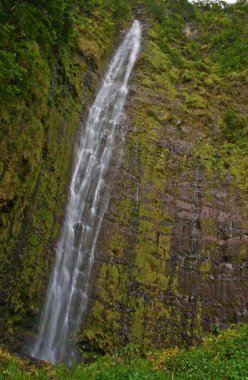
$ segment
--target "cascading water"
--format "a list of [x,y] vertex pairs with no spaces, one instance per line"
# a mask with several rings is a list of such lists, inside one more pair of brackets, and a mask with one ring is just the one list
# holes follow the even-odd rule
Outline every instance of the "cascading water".
[[124,141],[120,123],[123,119],[123,110],[128,91],[127,87],[129,78],[140,49],[141,37],[141,24],[135,21],[114,56],[106,74],[99,92],[90,110],[84,131],[78,142],[75,154],[75,161],[68,199],[65,219],[57,248],[55,264],[50,281],[42,313],[38,334],[31,353],[33,357],[52,362],[61,361],[70,364],[73,357],[73,351],[70,347],[70,342],[80,325],[86,311],[89,294],[89,288],[97,241],[103,218],[108,206],[109,196],[106,176],[117,137],[121,135]]

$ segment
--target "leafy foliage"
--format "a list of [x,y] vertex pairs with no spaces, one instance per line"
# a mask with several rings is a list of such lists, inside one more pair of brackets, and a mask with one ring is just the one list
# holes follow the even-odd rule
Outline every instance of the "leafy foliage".
[[117,355],[111,356],[104,356],[98,359],[95,363],[88,365],[76,365],[72,369],[68,369],[61,365],[52,366],[41,362],[33,363],[26,359],[20,359],[8,353],[8,352],[0,348],[0,379],[51,379],[66,380],[75,379],[108,380],[112,379],[121,380],[163,380],[180,379],[184,380],[191,379],[200,380],[223,379],[230,380],[247,379],[248,363],[247,357],[248,349],[248,325],[240,325],[235,328],[231,328],[221,333],[217,336],[209,336],[204,339],[202,346],[193,348],[188,351],[175,349],[173,350],[155,351],[147,353],[144,358],[141,358],[134,346],[128,346]]
[[238,143],[247,137],[247,130],[245,130],[247,124],[245,119],[243,115],[241,114],[242,115],[236,114],[234,110],[227,110],[225,114],[225,122],[227,127],[226,129],[226,133],[228,141],[228,142],[233,143]]
[[156,364],[156,368],[167,372],[176,379],[196,379],[200,380],[215,379],[237,379],[246,378],[248,367],[247,355],[248,349],[248,345],[247,336],[248,332],[247,325],[240,325],[235,328],[231,328],[221,333],[217,336],[210,336],[204,339],[202,347],[193,348],[188,351],[177,351],[170,355],[165,352],[164,359],[162,353],[150,354],[151,360]]
[[197,17],[205,30],[205,35],[203,38],[206,42],[211,44],[211,54],[213,59],[218,65],[218,69],[221,74],[225,74],[247,67],[248,61],[246,50],[247,50],[248,38],[247,20],[248,8],[247,1],[242,0],[233,5],[229,5],[221,1],[217,1],[213,3],[205,2],[200,1],[196,3],[196,11]]

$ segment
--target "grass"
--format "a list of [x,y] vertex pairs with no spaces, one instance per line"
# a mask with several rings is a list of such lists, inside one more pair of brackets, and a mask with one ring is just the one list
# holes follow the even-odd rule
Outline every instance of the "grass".
[[219,333],[217,328],[214,334],[210,335],[205,338],[200,346],[192,348],[188,350],[171,349],[167,349],[159,351],[153,351],[141,354],[136,346],[130,345],[120,350],[120,352],[112,356],[108,355],[100,357],[95,363],[87,365],[82,364],[78,364],[69,369],[62,365],[50,365],[44,362],[33,362],[28,359],[23,359],[11,354],[2,348],[0,350],[0,379],[26,380],[27,379],[44,379],[73,380],[77,379],[94,380],[159,380],[180,379],[185,380],[189,379],[202,380],[244,380],[248,379],[248,324],[239,324]]

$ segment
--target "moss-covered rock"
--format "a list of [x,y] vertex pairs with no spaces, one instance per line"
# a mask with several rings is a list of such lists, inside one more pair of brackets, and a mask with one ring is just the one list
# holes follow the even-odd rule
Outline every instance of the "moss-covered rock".
[[[0,204],[1,208],[0,221],[1,228],[0,243],[0,282],[1,306],[0,321],[1,328],[0,339],[8,341],[18,338],[22,340],[23,334],[33,328],[41,306],[47,285],[47,279],[52,266],[56,242],[62,221],[67,195],[67,189],[70,175],[73,152],[78,129],[83,127],[83,121],[100,77],[105,69],[110,56],[119,37],[119,29],[127,25],[128,13],[122,20],[114,18],[113,10],[106,8],[104,4],[87,6],[88,12],[75,4],[71,15],[69,29],[70,41],[66,43],[62,40],[53,46],[47,45],[48,52],[54,48],[54,54],[52,58],[40,41],[40,31],[37,37],[25,42],[26,50],[22,60],[27,65],[30,58],[29,77],[26,81],[30,90],[27,94],[23,84],[15,98],[4,102],[0,98],[0,114],[3,127],[1,131],[1,165]],[[25,33],[29,33],[28,26],[21,24],[21,21],[16,14],[18,27],[24,28]],[[28,18],[31,6],[25,5],[22,10]],[[7,22],[15,21],[12,13]],[[20,48],[21,42],[16,42],[15,49]],[[19,5],[12,11],[19,13]],[[59,15],[53,15],[55,21]]]
[[[112,198],[98,240],[98,251],[92,285],[92,297],[90,310],[79,339],[82,348],[102,352],[110,352],[130,342],[137,343],[142,350],[191,344],[200,340],[204,331],[248,318],[246,293],[248,228],[247,108],[247,6],[242,1],[231,7],[219,4],[191,5],[184,0],[163,2],[145,0],[133,3],[135,11],[144,24],[143,48],[132,80],[127,108],[128,123],[124,157],[112,186]],[[41,305],[54,255],[55,244],[62,221],[76,132],[86,113],[94,91],[115,43],[120,27],[129,16],[125,0],[119,9],[112,0],[75,3],[68,35],[64,27],[48,41],[43,35],[27,38],[33,30],[29,22],[23,34],[23,22],[31,17],[20,4],[12,9],[14,22],[21,11],[20,28],[22,37],[17,56],[0,54],[14,71],[5,71],[9,76],[8,99],[0,104],[2,129],[1,134],[0,197],[1,207],[0,221],[1,229],[0,273],[1,339],[10,342],[12,336],[14,341],[32,330]],[[16,35],[14,27],[5,26],[4,35]],[[58,47],[58,36],[61,36],[62,48]],[[13,87],[12,78],[18,82],[18,88]],[[50,52],[56,46],[55,59]],[[119,155],[118,146],[112,160]],[[67,13],[62,21],[68,24]],[[125,20],[121,20],[124,11]]]
[[[243,136],[247,134],[247,106],[246,65],[234,74],[223,75],[216,65],[216,57],[219,53],[218,46],[211,44],[217,34],[228,25],[232,29],[235,17],[218,7],[211,10],[199,7],[193,23],[194,35],[185,32],[185,27],[190,28],[183,18],[170,11],[170,15],[161,22],[161,13],[155,21],[147,13],[143,17],[150,21],[144,27],[144,42],[133,80],[127,110],[130,128],[126,141],[125,155],[99,242],[99,262],[96,268],[91,309],[82,334],[84,346],[96,350],[113,351],[121,344],[131,342],[139,344],[143,349],[188,345],[201,339],[202,332],[210,329],[215,325],[223,327],[229,323],[247,319],[246,277],[247,273],[247,178],[246,142]],[[222,16],[226,19],[222,26],[220,22],[216,31],[212,29],[217,19]],[[230,129],[239,133],[235,141],[230,141]],[[206,42],[206,36],[211,34],[211,41]]]

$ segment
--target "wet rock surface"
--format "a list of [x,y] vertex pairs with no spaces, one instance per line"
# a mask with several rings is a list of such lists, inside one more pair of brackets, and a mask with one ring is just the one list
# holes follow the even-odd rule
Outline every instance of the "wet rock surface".
[[[213,127],[226,105],[215,108],[213,115],[209,115],[208,108],[212,96],[206,92],[202,101],[186,109],[181,94],[186,89],[193,94],[200,91],[199,87],[187,82],[178,86],[182,73],[175,72],[171,79],[166,68],[166,59],[155,45],[153,38],[148,33],[132,85],[127,108],[129,131],[126,142],[126,153],[113,188],[110,206],[105,219],[98,245],[98,256],[95,273],[91,309],[82,335],[87,348],[109,351],[121,344],[132,342],[137,343],[143,348],[183,345],[187,346],[200,340],[203,333],[212,330],[217,326],[224,327],[233,322],[247,320],[248,301],[247,292],[248,263],[247,210],[247,199],[238,186],[233,175],[227,170],[221,171],[208,165],[208,160],[198,149],[205,141],[212,137]],[[171,95],[170,85],[178,90]],[[159,54],[159,64],[154,54]]]

